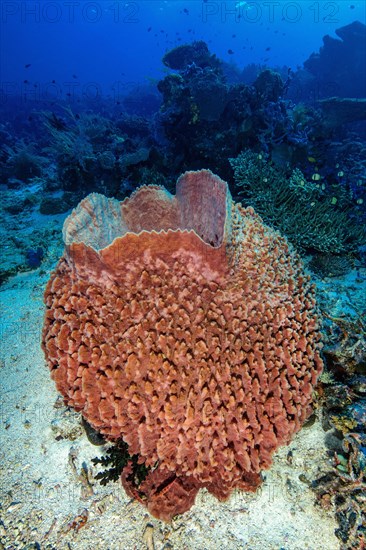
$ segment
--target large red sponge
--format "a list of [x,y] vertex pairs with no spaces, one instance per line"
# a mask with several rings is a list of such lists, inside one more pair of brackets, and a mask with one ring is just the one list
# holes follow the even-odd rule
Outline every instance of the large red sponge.
[[129,447],[129,453],[139,455],[140,462],[153,468],[137,491],[128,468],[121,475],[126,491],[142,500],[153,515],[166,521],[190,508],[200,487],[205,487],[219,499],[226,499],[235,487],[253,491],[261,482],[260,471],[270,466],[273,454],[279,445],[287,443],[309,415],[313,388],[323,365],[319,355],[320,341],[313,288],[302,271],[301,263],[284,238],[264,224],[251,208],[245,209],[232,201],[227,185],[208,170],[185,173],[178,181],[175,197],[159,186],[143,186],[122,202],[96,194],[87,196],[67,219],[64,226],[65,254],[52,275],[45,292],[46,314],[43,332],[43,347],[52,376],[66,403],[80,412],[94,428],[112,440],[122,437]]

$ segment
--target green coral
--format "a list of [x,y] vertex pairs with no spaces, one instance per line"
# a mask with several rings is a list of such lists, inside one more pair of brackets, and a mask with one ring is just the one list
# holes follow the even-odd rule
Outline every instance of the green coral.
[[350,219],[351,205],[342,188],[335,185],[329,190],[318,181],[307,181],[301,171],[296,169],[289,174],[283,169],[271,164],[264,155],[247,150],[243,152],[236,158],[229,159],[234,172],[234,176],[237,192],[243,203],[252,206],[265,222],[277,229],[289,239],[299,251],[309,250],[325,253],[343,253],[357,248],[365,240],[365,229]]

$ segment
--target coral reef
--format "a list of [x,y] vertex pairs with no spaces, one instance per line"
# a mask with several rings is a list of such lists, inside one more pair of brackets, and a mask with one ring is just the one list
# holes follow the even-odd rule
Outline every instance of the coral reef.
[[[295,77],[291,70],[274,71],[262,67],[253,72],[251,81],[244,83],[240,77],[230,82],[230,72],[225,69],[225,65],[212,63],[207,45],[201,44],[203,59],[197,60],[194,45],[181,46],[167,53],[167,59],[171,54],[175,62],[165,64],[178,71],[168,75],[158,83],[158,89],[164,98],[158,118],[166,139],[165,153],[180,170],[207,167],[216,172],[226,180],[231,176],[227,158],[235,156],[245,149],[266,153],[271,160],[280,166],[299,167],[307,177],[312,177],[315,162],[329,177],[338,176],[335,166],[340,164],[338,158],[333,165],[327,155],[333,141],[338,141],[337,150],[345,140],[345,132],[351,132],[354,126],[349,124],[345,130],[345,123],[363,119],[363,99],[342,99],[329,97],[337,92],[325,95],[324,101],[318,101],[320,97],[313,98],[312,104],[299,103],[299,97],[289,99],[287,94],[294,78],[300,78],[300,72]],[[358,180],[349,180],[351,187]],[[297,84],[302,88],[302,81]]]
[[267,69],[261,72],[256,79],[253,84],[254,88],[256,89],[257,93],[263,101],[273,102],[277,102],[283,94],[284,88],[284,83],[279,73]]
[[333,136],[333,140],[326,140],[322,143],[318,140],[317,145],[314,149],[315,161],[307,170],[305,165],[304,167],[306,175],[310,178],[316,167],[322,175],[322,183],[326,184],[331,183],[332,185],[328,187],[328,192],[332,194],[334,190],[336,198],[342,203],[342,208],[351,209],[351,218],[360,225],[364,225],[366,221],[366,149],[365,142],[362,137],[350,131],[339,136]]
[[316,493],[319,504],[326,509],[330,507],[330,502],[334,502],[339,527],[335,532],[341,543],[341,550],[356,550],[365,548],[366,540],[366,518],[365,505],[366,483],[366,434],[351,433],[345,436],[342,449],[344,454],[335,454],[333,472],[314,481],[312,485]]
[[223,501],[235,487],[253,492],[261,482],[261,470],[269,468],[275,449],[289,441],[311,412],[312,391],[323,365],[319,355],[320,339],[313,286],[303,273],[300,260],[284,238],[264,224],[254,211],[233,202],[226,183],[209,171],[185,173],[179,178],[175,197],[157,185],[141,187],[122,203],[95,193],[85,198],[65,221],[63,233],[66,249],[46,288],[45,297],[46,309],[42,345],[53,378],[67,405],[79,411],[91,426],[112,441],[123,439],[130,456],[137,455],[138,464],[150,469],[144,480],[136,480],[130,461],[123,469],[121,479],[127,492],[144,503],[152,514],[166,521],[190,508],[199,489],[203,487]]
[[[133,177],[133,171],[146,164],[149,158],[151,147],[154,141],[147,121],[140,117],[125,114],[118,123],[114,120],[98,114],[83,113],[77,114],[69,108],[64,110],[62,117],[46,111],[42,113],[44,125],[49,136],[49,143],[44,149],[54,161],[57,169],[58,184],[64,191],[63,196],[56,199],[51,196],[46,196],[42,205],[42,212],[47,213],[64,207],[64,211],[70,208],[70,193],[74,204],[87,192],[96,191],[115,195],[119,193],[121,181],[124,177]],[[46,187],[47,192],[52,190],[52,184]]]
[[358,312],[354,318],[348,315],[340,317],[332,317],[325,314],[331,322],[329,330],[328,341],[325,352],[327,359],[327,363],[332,371],[343,377],[366,374],[366,325],[364,317],[364,312]]
[[28,182],[32,179],[41,176],[46,159],[36,154],[34,150],[35,148],[32,143],[25,143],[23,139],[22,139],[12,146],[3,144],[1,148],[4,157],[3,164],[0,174],[6,181],[14,182]]
[[331,254],[326,254],[318,253],[314,254],[308,266],[313,272],[322,277],[338,277],[346,274],[353,268],[354,263],[350,257],[344,256],[338,256]]
[[[70,108],[65,111],[65,117],[58,117],[53,113],[43,112],[44,125],[49,135],[49,144],[46,150],[57,165],[57,174],[64,190],[76,193],[84,192],[85,188],[90,189],[101,190],[100,183],[113,171],[117,160],[110,148],[112,139],[112,125],[111,121],[99,115],[82,114],[77,116]],[[112,189],[112,181],[109,181]]]
[[341,448],[334,452],[333,465],[333,472],[318,479],[313,484],[320,505],[327,508],[333,502],[339,526],[335,533],[341,541],[342,550],[364,548],[366,541],[366,520],[365,505],[366,483],[366,356],[366,327],[364,319],[364,312],[357,309],[352,314],[341,317],[335,317],[325,314],[324,333],[325,344],[324,355],[326,362],[326,370],[322,376],[319,390],[323,407],[324,424],[328,423],[328,427],[333,428],[341,441]]
[[340,28],[335,31],[337,35],[340,39],[331,37],[327,34],[323,39],[323,44],[318,53],[313,53],[304,63],[304,68],[313,78],[322,97],[329,97],[330,95],[349,98],[364,98],[366,94],[366,80],[364,72],[364,68],[366,57],[366,25],[358,21],[352,23]]
[[[169,144],[167,153],[174,157],[174,164],[178,164],[181,170],[201,167],[204,160],[206,166],[217,172],[223,177],[229,177],[228,157],[238,154],[243,148],[259,148],[269,152],[283,144],[287,159],[296,159],[298,155],[302,158],[312,133],[311,116],[304,116],[302,122],[295,121],[293,115],[294,105],[284,99],[287,87],[287,83],[278,72],[267,70],[261,71],[250,86],[241,82],[230,83],[224,70],[224,65],[216,62],[216,58],[210,54],[207,45],[201,42],[177,48],[167,53],[164,59],[170,59],[171,54],[174,61],[165,64],[179,72],[168,75],[158,83],[158,88],[163,96],[163,103],[159,115],[159,119]],[[198,59],[194,44],[200,44]]]
[[168,67],[175,70],[181,71],[185,70],[193,65],[194,66],[202,68],[209,67],[212,69],[221,69],[221,63],[215,55],[210,54],[207,44],[203,41],[194,41],[192,44],[182,45],[172,49],[165,54],[162,61]]
[[348,98],[330,97],[332,98],[323,99],[318,102],[325,115],[324,120],[324,125],[329,128],[340,126],[344,124],[366,119],[366,98]]
[[299,169],[295,169],[290,174],[269,162],[263,153],[255,153],[249,150],[243,152],[237,158],[229,160],[233,169],[237,192],[245,204],[252,206],[264,219],[268,223],[285,234],[292,243],[300,250],[315,251],[325,253],[340,253],[357,249],[365,240],[365,227],[354,222],[350,216],[353,212],[349,198],[345,196],[344,189],[340,186],[332,185],[328,190],[325,184],[320,185],[320,177],[308,182]]
[[24,185],[23,189],[16,189],[2,190],[2,200],[0,206],[0,253],[1,257],[0,272],[0,285],[6,281],[9,277],[18,273],[40,268],[42,271],[44,261],[49,257],[49,249],[58,243],[62,244],[59,230],[38,217],[38,211],[41,194],[42,182],[34,179],[31,185]]

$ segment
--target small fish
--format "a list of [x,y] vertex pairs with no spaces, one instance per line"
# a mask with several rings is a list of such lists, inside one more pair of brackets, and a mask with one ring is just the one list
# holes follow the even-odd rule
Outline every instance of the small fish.
[[77,113],[76,112],[75,117],[78,121],[80,119],[80,115]]
[[184,8],[183,11],[185,14],[189,15],[189,12],[187,8]]
[[355,9],[355,6],[354,5],[350,5],[349,7],[351,10]]
[[236,34],[234,34],[233,33],[232,38],[236,38]]
[[270,51],[271,49],[271,47],[268,47],[264,50],[266,51]]
[[147,32],[150,32],[152,29],[152,27],[149,27],[147,30]]
[[56,82],[57,81],[53,79],[51,82],[51,83],[55,84]]
[[72,74],[72,78],[77,79],[78,78],[76,74]]
[[308,157],[308,161],[312,163],[316,163],[316,159],[314,157],[310,156]]
[[25,84],[29,84],[29,81],[28,80],[24,80],[23,83]]
[[234,53],[234,51],[230,49],[229,48],[227,52],[229,55],[233,55]]
[[32,65],[30,64],[25,64],[25,67],[26,69],[30,67]]

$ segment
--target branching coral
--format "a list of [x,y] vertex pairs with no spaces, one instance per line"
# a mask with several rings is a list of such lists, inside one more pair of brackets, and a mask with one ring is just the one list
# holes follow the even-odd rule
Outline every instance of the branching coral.
[[[298,169],[293,170],[290,175],[266,160],[265,155],[249,151],[242,152],[236,159],[230,159],[239,196],[243,197],[243,202],[254,207],[257,212],[262,215],[265,221],[286,235],[293,244],[300,250],[312,250],[323,252],[340,253],[354,249],[365,240],[365,228],[351,221],[349,208],[339,207],[338,203],[342,203],[334,194],[330,195],[317,183],[312,181],[308,182]],[[338,192],[342,195],[342,189]]]

